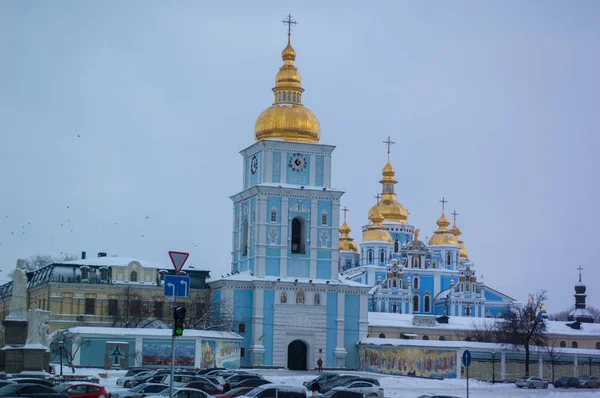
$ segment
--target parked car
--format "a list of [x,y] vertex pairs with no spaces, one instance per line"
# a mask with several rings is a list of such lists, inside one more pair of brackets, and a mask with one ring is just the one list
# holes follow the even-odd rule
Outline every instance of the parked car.
[[249,379],[245,379],[234,385],[231,385],[231,388],[244,387],[250,387],[255,388],[265,384],[271,384],[271,382],[267,380],[263,379],[255,378],[251,378]]
[[375,385],[379,387],[380,385],[379,380],[375,378],[367,377],[363,377],[355,375],[341,375],[336,378],[333,378],[327,381],[320,385],[320,392],[324,393],[336,387],[342,387],[346,386],[350,382],[358,381],[370,383]]
[[214,371],[221,370],[227,370],[224,368],[220,367],[216,367],[214,368],[210,368],[202,369],[197,372],[200,375],[204,375]]
[[418,397],[416,398],[460,398],[462,397],[446,395],[430,394],[426,394]]
[[345,385],[346,386],[335,387],[331,390],[348,391],[362,393],[364,397],[380,398],[384,398],[384,391],[381,387],[369,382],[363,381],[352,381]]
[[337,377],[341,375],[334,373],[325,373],[327,374],[323,374],[312,380],[303,382],[303,384],[306,389],[310,389],[310,387],[315,380],[319,385]]
[[140,373],[131,380],[124,383],[124,387],[131,388],[141,384],[148,383],[160,383],[164,376],[170,374],[170,370],[166,369],[160,369],[147,373],[149,374],[144,374]]
[[548,383],[537,377],[530,376],[528,377],[525,376],[520,378],[515,382],[516,386],[520,388],[525,387],[532,389],[530,388],[548,388]]
[[579,379],[580,387],[589,388],[600,388],[600,378],[597,376],[580,376]]
[[169,387],[163,384],[151,383],[144,383],[130,389],[121,389],[109,390],[110,398],[137,398],[146,396],[156,394],[164,390]]
[[361,393],[344,389],[343,387],[337,387],[323,394],[318,395],[319,397],[326,398],[364,398],[364,395]]
[[137,367],[139,368],[131,368],[126,372],[125,377],[133,376],[138,374],[144,372],[150,371],[152,369]]
[[59,392],[66,393],[69,398],[109,398],[109,395],[104,386],[98,384],[88,383],[64,383],[53,387],[54,390]]
[[68,398],[67,394],[65,393],[58,392],[49,387],[43,385],[30,383],[26,384],[16,383],[0,388],[0,397],[14,397],[37,398]]
[[239,388],[234,388],[228,392],[215,395],[214,394],[214,398],[229,398],[238,397],[244,395],[244,394],[249,392],[255,388],[253,387],[237,387]]
[[239,397],[278,397],[285,396],[285,398],[306,398],[306,391],[303,387],[299,386],[295,386],[284,384],[267,384],[262,386],[255,388],[248,392],[243,395],[239,395]]
[[557,388],[568,388],[572,387],[579,388],[580,386],[580,382],[578,378],[574,377],[563,377],[554,382],[554,387]]
[[[203,376],[194,375],[178,374],[173,375],[173,384],[178,387],[182,387],[191,382],[198,381],[203,381],[213,384]],[[171,375],[164,375],[156,382],[164,384],[170,385]]]
[[193,381],[188,383],[183,387],[189,388],[198,389],[203,391],[210,395],[222,394],[222,387],[214,384],[207,380],[200,380],[198,381]]
[[9,380],[0,380],[0,388],[1,388],[7,385],[14,384],[16,384],[13,381]]
[[35,384],[42,385],[47,387],[52,388],[54,387],[54,383],[51,382],[51,381],[38,378],[11,378],[13,379],[8,379],[15,383],[22,384]]
[[117,386],[121,386],[128,387],[128,382],[133,380],[136,378],[142,378],[147,375],[153,374],[156,371],[143,371],[145,372],[140,372],[134,375],[130,376],[122,376],[124,377],[117,378],[116,382]]
[[225,377],[224,383],[228,383],[233,386],[234,385],[235,385],[243,380],[252,379],[262,379],[264,378],[260,375],[256,374],[235,374],[226,378]]
[[[173,393],[173,398],[212,398],[208,394],[203,391],[195,389],[179,387],[180,388],[174,388]],[[155,397],[169,396],[169,389],[167,389],[160,394]]]

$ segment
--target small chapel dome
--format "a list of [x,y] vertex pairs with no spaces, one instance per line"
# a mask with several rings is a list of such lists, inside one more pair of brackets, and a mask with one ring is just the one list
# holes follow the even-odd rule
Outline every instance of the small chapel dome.
[[437,222],[438,228],[434,233],[434,234],[429,240],[428,245],[458,245],[458,242],[454,234],[453,234],[447,229],[450,223],[442,210],[442,214]]
[[273,90],[275,98],[273,105],[261,113],[255,122],[255,137],[257,141],[268,139],[280,139],[286,141],[316,143],[320,140],[320,123],[314,114],[302,104],[301,97],[304,90],[301,86],[301,78],[294,64],[296,53],[290,42],[290,38],[288,34],[288,44],[282,52],[282,58],[284,63],[276,77],[276,84]]
[[348,225],[345,218],[343,223],[339,230],[341,235],[339,239],[339,251],[351,251],[358,254],[358,247],[354,240],[349,236],[351,229]]
[[369,224],[366,231],[363,235],[363,242],[370,241],[380,241],[390,243],[393,241],[391,236],[388,230],[382,224],[384,218],[378,208],[374,207],[373,211],[370,218],[371,224]]
[[391,222],[396,222],[404,224],[407,224],[408,213],[404,206],[397,201],[393,188],[393,187],[397,182],[394,177],[395,176],[395,172],[388,155],[388,160],[382,171],[383,178],[380,182],[384,187],[380,202],[371,208],[368,214],[369,220],[373,214],[375,207],[377,207],[386,221]]
[[459,254],[460,258],[465,260],[468,259],[468,253],[463,241],[460,238],[461,233],[462,235],[462,231],[457,227],[456,222],[456,216],[459,213],[453,212],[454,219],[454,223],[452,228],[450,230],[451,233],[456,237],[457,243],[460,249]]

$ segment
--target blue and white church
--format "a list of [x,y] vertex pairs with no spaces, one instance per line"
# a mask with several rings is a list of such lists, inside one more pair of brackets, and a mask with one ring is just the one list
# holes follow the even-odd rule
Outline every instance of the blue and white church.
[[315,367],[318,359],[322,359],[325,367],[354,368],[358,366],[358,341],[367,335],[369,286],[357,281],[341,278],[339,274],[339,226],[340,202],[343,192],[331,187],[331,159],[335,146],[320,143],[320,125],[314,114],[302,104],[303,89],[300,75],[294,64],[296,56],[288,35],[288,43],[282,53],[283,64],[276,77],[273,105],[260,114],[255,125],[256,142],[240,152],[243,158],[243,188],[233,197],[232,273],[210,283],[214,299],[223,313],[232,314],[236,332],[243,336],[241,366],[272,366],[302,369]]

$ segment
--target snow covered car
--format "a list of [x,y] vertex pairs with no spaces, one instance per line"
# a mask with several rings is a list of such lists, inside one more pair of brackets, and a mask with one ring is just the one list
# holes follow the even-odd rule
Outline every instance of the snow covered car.
[[344,386],[334,387],[331,391],[345,391],[361,393],[364,397],[379,398],[384,398],[384,389],[372,383],[364,381],[352,381]]
[[529,376],[530,377],[525,376],[518,379],[515,384],[518,388],[521,388],[526,387],[531,389],[534,388],[548,388],[548,383],[541,379],[537,377]]

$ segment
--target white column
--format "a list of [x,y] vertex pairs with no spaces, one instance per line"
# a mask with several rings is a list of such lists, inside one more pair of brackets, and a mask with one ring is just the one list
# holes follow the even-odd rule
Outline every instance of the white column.
[[307,185],[311,186],[315,186],[316,174],[316,155],[312,154],[308,156],[308,164],[310,165],[309,176],[309,181]]
[[262,172],[260,173],[261,177],[258,183],[267,182],[272,182],[273,162],[273,152],[270,150],[263,150],[263,161],[261,167]]
[[366,337],[368,333],[368,298],[369,300],[368,294],[360,294],[360,310],[361,308],[360,315],[358,324],[359,330],[359,339],[362,339]]
[[[311,217],[310,240],[310,246],[309,275],[312,280],[316,278],[317,250],[321,243],[318,234],[318,225],[319,227],[321,222],[320,215],[318,211],[318,199],[311,199],[310,207],[311,209]],[[311,178],[314,178],[313,174],[311,171]],[[315,168],[313,167],[311,170]]]
[[[281,220],[281,235],[280,240],[281,244],[280,265],[280,274],[283,278],[287,276],[287,253],[289,246],[291,243],[289,235],[289,202],[287,197],[282,197],[280,222]],[[283,152],[281,157],[284,158],[285,152]],[[281,168],[282,172],[285,172],[285,168]]]
[[456,356],[457,372],[457,376],[456,378],[460,380],[462,377],[461,378],[462,368],[462,353],[465,351],[461,349],[458,349],[456,352]]
[[323,183],[324,187],[329,188],[331,188],[331,155],[324,155],[323,176]]
[[267,232],[266,221],[267,213],[266,209],[267,203],[267,198],[263,196],[258,196],[256,200],[255,238],[255,258],[254,275],[260,277],[264,276],[266,272],[266,254]]
[[330,241],[331,249],[331,279],[336,279],[338,275],[339,251],[338,249],[339,245],[340,205],[339,201],[332,201],[332,205],[331,226],[331,243]]
[[250,350],[251,354],[251,364],[254,366],[261,366],[263,363],[265,350],[262,341],[257,340],[263,336],[264,308],[264,290],[260,288],[255,288],[253,296],[252,334]]
[[506,370],[505,361],[506,363],[506,356],[505,352],[501,352],[500,361],[500,380],[503,381],[505,380]]
[[538,377],[541,379],[543,379],[543,360],[542,353],[540,352],[538,352]]
[[346,351],[344,345],[345,305],[345,293],[339,292],[338,288],[337,299],[337,316],[336,320],[337,332],[337,338],[336,347],[334,351],[335,357],[335,362],[334,366],[338,368],[345,367],[345,361]]
[[573,377],[578,377],[578,358],[576,354],[574,357],[574,370]]

